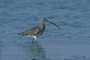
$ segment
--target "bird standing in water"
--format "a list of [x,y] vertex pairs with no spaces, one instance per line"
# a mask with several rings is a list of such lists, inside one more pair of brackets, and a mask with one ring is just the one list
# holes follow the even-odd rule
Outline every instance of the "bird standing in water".
[[26,30],[27,31],[19,33],[17,34],[21,36],[32,37],[34,41],[35,40],[36,40],[37,37],[41,35],[42,35],[45,30],[45,22],[48,22],[54,25],[60,29],[56,24],[49,21],[45,18],[42,18],[40,21],[40,26],[36,26]]

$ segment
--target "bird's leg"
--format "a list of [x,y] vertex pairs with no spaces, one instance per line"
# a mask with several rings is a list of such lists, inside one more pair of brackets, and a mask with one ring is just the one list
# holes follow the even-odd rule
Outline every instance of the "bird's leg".
[[32,43],[33,43],[35,39],[33,37]]

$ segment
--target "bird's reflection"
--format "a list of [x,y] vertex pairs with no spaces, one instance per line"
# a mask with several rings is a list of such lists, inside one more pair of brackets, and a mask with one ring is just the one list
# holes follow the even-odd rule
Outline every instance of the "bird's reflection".
[[[25,55],[27,55],[28,56],[30,60],[46,60],[46,57],[44,48],[37,42],[31,42],[31,43],[23,45],[22,45]],[[24,59],[27,60],[29,59]]]
[[1,60],[1,53],[2,55],[1,49],[2,47],[0,42],[0,60]]

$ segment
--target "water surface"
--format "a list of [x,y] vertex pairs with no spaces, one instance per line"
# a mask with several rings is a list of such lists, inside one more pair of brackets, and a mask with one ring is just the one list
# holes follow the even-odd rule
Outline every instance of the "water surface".
[[[90,59],[90,31],[89,33],[90,29],[90,1],[88,0],[52,0],[46,1],[40,0],[36,1],[38,0],[4,0],[0,1],[0,60],[35,60],[71,60],[69,59],[76,60],[74,59],[79,60]],[[36,26],[40,24],[40,20],[42,17],[46,17],[49,20],[57,24],[61,29],[60,31],[59,29],[54,26],[48,23],[44,23],[46,24],[46,29],[43,35],[37,38],[37,43],[31,43],[32,39],[32,38],[21,37],[17,35],[20,32],[24,31],[29,28],[33,26]]]

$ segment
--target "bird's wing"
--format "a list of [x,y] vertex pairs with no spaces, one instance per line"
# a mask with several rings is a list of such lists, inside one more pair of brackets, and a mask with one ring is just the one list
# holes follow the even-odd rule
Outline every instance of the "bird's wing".
[[29,29],[26,30],[26,32],[31,34],[34,35],[38,34],[40,31],[41,30],[39,26],[34,26],[36,27],[33,27]]

